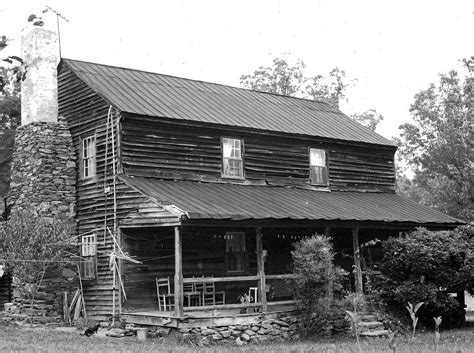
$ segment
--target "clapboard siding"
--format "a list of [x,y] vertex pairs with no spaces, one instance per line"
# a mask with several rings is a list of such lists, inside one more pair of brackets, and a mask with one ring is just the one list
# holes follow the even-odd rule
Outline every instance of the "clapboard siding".
[[122,160],[124,169],[127,174],[140,176],[178,179],[222,182],[221,173],[221,137],[241,138],[244,142],[244,167],[246,183],[302,185],[309,186],[309,147],[324,148],[328,153],[328,160],[330,189],[340,191],[365,191],[394,192],[395,175],[393,157],[395,148],[369,145],[363,146],[355,144],[342,144],[329,140],[325,141],[300,137],[275,135],[276,134],[243,131],[230,128],[221,128],[189,125],[156,119],[153,121],[144,117],[126,115],[122,121]]
[[[113,246],[111,237],[102,230],[105,220],[109,228],[113,230],[113,194],[104,195],[104,184],[112,187],[113,183],[112,155],[111,140],[106,148],[107,118],[109,105],[105,100],[93,91],[72,72],[66,65],[62,65],[59,70],[58,77],[59,92],[58,96],[59,108],[59,114],[66,118],[72,135],[78,162],[80,155],[80,145],[82,137],[96,134],[96,149],[97,177],[92,180],[81,180],[79,176],[80,163],[77,163],[77,212],[78,230],[79,234],[99,229],[97,233],[98,237],[103,243],[98,244],[98,268],[97,279],[92,281],[84,281],[85,301],[88,314],[99,317],[112,314],[112,295],[113,277],[109,267],[109,253]],[[170,223],[176,222],[176,218],[162,207],[148,199],[119,180],[117,180],[116,188],[117,210],[118,225],[128,225],[136,223],[142,225],[156,225],[162,222]],[[116,147],[115,151],[116,161],[118,161],[119,151],[118,125],[119,113],[113,109],[113,116],[115,127],[114,143]],[[107,162],[107,183],[104,183]]]

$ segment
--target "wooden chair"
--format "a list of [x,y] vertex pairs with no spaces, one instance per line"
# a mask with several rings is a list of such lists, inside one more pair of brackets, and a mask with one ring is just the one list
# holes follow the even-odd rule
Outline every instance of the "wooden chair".
[[204,306],[209,305],[216,305],[225,304],[225,291],[217,291],[216,293],[215,287],[215,283],[213,282],[211,283],[203,283],[202,302]]
[[197,290],[196,288],[196,284],[194,283],[184,283],[183,286],[183,294],[185,302],[186,304],[186,298],[188,306],[201,306],[202,291]]
[[174,295],[171,291],[171,287],[169,277],[165,278],[156,278],[157,295],[158,301],[158,306],[160,311],[166,311],[174,309]]

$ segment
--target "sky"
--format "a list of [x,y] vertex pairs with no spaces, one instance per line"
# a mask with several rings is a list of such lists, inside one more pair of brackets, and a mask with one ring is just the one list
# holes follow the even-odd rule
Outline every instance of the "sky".
[[21,32],[30,14],[39,14],[46,5],[54,9],[69,21],[60,20],[61,53],[62,57],[138,69],[240,87],[239,76],[251,73],[261,66],[269,66],[274,58],[287,52],[306,63],[308,75],[326,74],[336,66],[344,69],[349,77],[358,81],[347,93],[348,99],[340,108],[348,114],[375,109],[385,117],[376,131],[387,138],[398,135],[398,125],[411,120],[409,109],[415,94],[437,80],[438,75],[453,69],[462,69],[459,59],[474,56],[474,2],[466,0],[437,1],[419,0],[378,1],[360,0],[251,0],[228,1],[224,0],[152,0],[116,1],[94,0],[50,0],[46,3],[36,0],[4,1],[0,8],[0,34],[13,39],[7,51],[2,51],[2,55],[18,55]]

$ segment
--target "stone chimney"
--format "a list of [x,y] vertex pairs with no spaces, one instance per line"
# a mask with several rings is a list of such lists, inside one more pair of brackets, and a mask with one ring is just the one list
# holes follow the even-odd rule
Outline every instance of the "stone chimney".
[[56,22],[51,18],[49,21],[45,21],[44,26],[34,26],[31,21],[24,29],[22,34],[21,55],[24,62],[25,78],[22,82],[21,89],[21,107],[22,111],[21,118],[22,126],[32,122],[58,122],[58,94],[57,75],[58,53],[58,35],[56,29],[52,28],[51,24]]
[[56,15],[45,13],[44,26],[34,26],[31,21],[23,31],[22,39],[23,79],[21,88],[22,124],[16,131],[14,152],[12,156],[9,202],[12,206],[12,212],[26,208],[31,208],[38,214],[47,218],[59,218],[74,222],[76,199],[76,169],[76,157],[71,135],[66,121],[58,116],[58,88],[57,77],[58,51],[58,35],[55,27],[56,23]]
[[[21,89],[22,124],[16,131],[11,167],[10,188],[8,199],[12,215],[28,209],[44,219],[59,219],[70,225],[72,234],[76,232],[75,210],[76,204],[76,160],[73,142],[66,120],[58,116],[58,86],[57,82],[58,44],[56,29],[48,27],[48,21],[44,18],[44,27],[34,26],[31,22],[22,34],[22,53],[24,78]],[[78,283],[63,274],[65,269],[61,266],[59,270],[49,271],[45,275],[41,289],[41,304],[30,308],[22,290],[14,282],[13,287],[14,315],[22,315],[30,310],[34,313],[36,320],[43,322],[56,321],[63,307],[63,291],[74,293]],[[56,18],[50,20],[50,24],[56,25]]]

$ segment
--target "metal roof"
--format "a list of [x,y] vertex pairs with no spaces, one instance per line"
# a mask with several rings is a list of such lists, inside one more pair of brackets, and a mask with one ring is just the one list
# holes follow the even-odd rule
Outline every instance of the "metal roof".
[[183,211],[190,220],[275,220],[374,221],[398,223],[453,225],[463,224],[461,221],[397,195],[388,193],[332,192],[319,191],[277,186],[255,186],[231,184],[203,183],[188,181],[175,181],[122,175],[119,177],[130,186],[147,196],[165,205],[172,205]]
[[67,59],[62,59],[62,63],[67,65],[75,74],[112,105],[124,112],[141,115],[254,129],[366,143],[394,146],[392,142],[379,135],[351,119],[340,111],[323,102],[284,96],[211,83],[136,70]]

